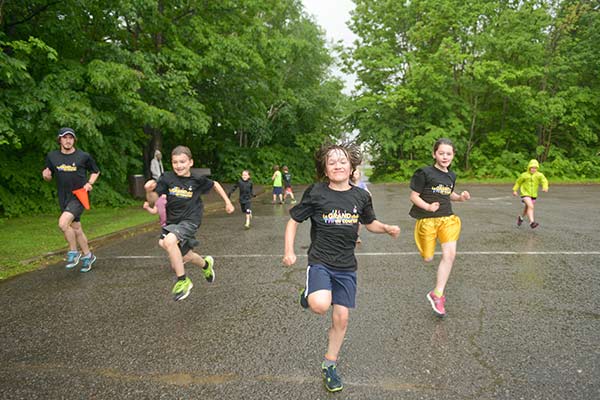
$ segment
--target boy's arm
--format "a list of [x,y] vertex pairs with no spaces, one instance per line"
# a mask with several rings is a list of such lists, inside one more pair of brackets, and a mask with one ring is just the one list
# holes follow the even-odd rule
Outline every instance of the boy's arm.
[[284,251],[283,264],[286,266],[292,266],[296,261],[296,256],[294,250],[294,246],[295,238],[297,230],[298,222],[290,218],[286,226],[284,240]]
[[236,182],[231,188],[229,192],[227,193],[227,197],[229,197],[230,199],[231,196],[235,191],[238,187],[238,183]]
[[155,191],[157,184],[157,183],[154,179],[150,179],[145,183],[144,188],[146,192],[146,199],[148,203],[149,207],[154,207],[155,203],[158,199],[158,195]]
[[234,212],[234,207],[229,198],[225,192],[222,186],[216,181],[214,181],[213,189],[221,196],[225,203],[225,209],[228,214],[230,214]]
[[375,219],[371,224],[365,224],[365,226],[370,232],[375,233],[386,233],[392,237],[397,238],[400,233],[400,227],[396,225],[388,225],[381,222]]

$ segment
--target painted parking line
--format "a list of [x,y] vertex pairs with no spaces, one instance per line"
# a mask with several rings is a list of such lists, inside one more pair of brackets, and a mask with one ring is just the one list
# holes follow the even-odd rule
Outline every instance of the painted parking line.
[[[467,255],[600,255],[600,251],[461,251],[456,254],[460,256]],[[213,254],[213,257],[226,258],[256,258],[283,257],[283,254]],[[357,256],[395,256],[418,255],[420,254],[414,250],[410,252],[364,252],[356,253]],[[111,256],[101,257],[104,259],[162,259],[167,257],[165,256],[155,256],[132,255],[128,256]],[[297,255],[297,258],[306,257],[306,253],[301,255]],[[436,252],[435,255],[441,255],[441,252]]]

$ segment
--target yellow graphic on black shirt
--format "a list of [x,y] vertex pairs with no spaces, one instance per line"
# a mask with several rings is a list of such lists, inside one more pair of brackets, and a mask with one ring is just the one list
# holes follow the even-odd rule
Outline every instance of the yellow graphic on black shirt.
[[345,225],[349,225],[358,223],[359,218],[359,214],[357,213],[355,208],[354,213],[351,213],[346,211],[336,210],[332,210],[328,213],[323,213],[322,216],[323,220],[326,224]]
[[64,164],[62,164],[56,167],[58,171],[65,172],[75,172],[77,171],[77,167],[75,163],[74,163],[70,165]]
[[432,192],[437,194],[446,195],[450,195],[452,192],[452,188],[444,185],[443,184],[439,184],[436,186],[431,188]]
[[189,189],[181,188],[177,186],[174,187],[170,188],[169,189],[169,195],[180,198],[192,198],[193,194],[192,188],[190,187]]

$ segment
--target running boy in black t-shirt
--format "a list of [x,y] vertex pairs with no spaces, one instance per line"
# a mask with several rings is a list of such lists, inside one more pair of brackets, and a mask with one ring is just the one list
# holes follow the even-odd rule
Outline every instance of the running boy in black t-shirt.
[[436,243],[436,239],[440,241],[442,249],[442,258],[438,268],[435,288],[428,293],[427,297],[436,315],[442,317],[446,316],[444,291],[452,268],[456,254],[456,245],[460,235],[461,225],[461,219],[453,213],[451,201],[465,201],[470,199],[470,193],[464,190],[460,195],[454,192],[456,177],[455,173],[449,169],[455,153],[454,145],[449,139],[441,138],[435,142],[432,155],[435,160],[434,165],[421,168],[414,173],[410,183],[411,192],[410,199],[413,205],[409,213],[412,217],[417,219],[414,232],[415,241],[421,255],[427,263],[433,260]]
[[[84,210],[84,206],[74,194],[73,190],[84,188],[87,192],[91,192],[100,172],[93,158],[87,153],[75,148],[76,135],[73,129],[64,127],[58,131],[57,139],[61,149],[50,152],[46,157],[45,168],[42,172],[43,179],[51,182],[53,176],[56,177],[59,205],[61,209],[58,225],[64,235],[69,247],[66,268],[71,269],[75,267],[81,259],[82,265],[79,272],[89,272],[96,258],[89,249],[88,241],[81,225],[80,218]],[[81,251],[78,250],[78,244]]]
[[245,222],[244,227],[248,230],[250,227],[250,221],[252,217],[251,203],[251,199],[255,196],[253,192],[253,184],[248,170],[243,170],[241,175],[241,179],[237,183],[233,185],[231,189],[228,193],[229,198],[235,190],[239,188],[239,201],[242,213],[245,213]]
[[300,203],[293,207],[290,211],[291,218],[287,224],[285,232],[285,254],[283,260],[284,265],[291,266],[296,260],[294,245],[298,224],[308,219],[311,219],[311,244],[308,251],[308,263],[306,285],[300,296],[300,304],[308,309],[323,316],[333,304],[332,320],[327,351],[321,366],[326,388],[332,392],[342,390],[343,386],[336,369],[337,360],[346,332],[349,316],[349,309],[355,307],[357,261],[354,252],[359,221],[370,231],[376,233],[386,233],[395,238],[400,234],[399,226],[383,224],[376,219],[369,193],[348,183],[353,170],[361,163],[362,155],[356,146],[331,145],[322,147],[316,154],[316,162],[317,176],[325,182],[316,183],[307,188]]
[[203,206],[201,195],[213,189],[225,200],[225,209],[227,213],[232,213],[234,208],[227,195],[219,183],[211,180],[204,176],[194,174],[190,171],[193,164],[192,155],[190,149],[184,146],[178,146],[171,152],[171,158],[173,170],[164,173],[159,181],[150,180],[145,184],[146,196],[149,206],[153,207],[158,197],[164,194],[167,195],[167,221],[162,230],[159,245],[167,252],[172,268],[176,274],[177,281],[172,290],[175,301],[183,300],[188,296],[193,285],[191,279],[185,275],[184,263],[188,261],[202,268],[206,280],[210,283],[214,282],[215,276],[213,267],[214,259],[210,256],[203,257],[191,250],[198,244],[195,235],[201,223],[203,212]]

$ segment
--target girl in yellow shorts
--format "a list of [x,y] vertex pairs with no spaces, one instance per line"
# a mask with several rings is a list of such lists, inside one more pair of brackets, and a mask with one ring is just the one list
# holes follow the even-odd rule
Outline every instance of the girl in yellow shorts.
[[451,201],[465,201],[470,199],[470,193],[464,190],[460,195],[454,192],[456,177],[455,173],[449,169],[455,153],[454,145],[449,139],[441,138],[435,142],[432,155],[435,161],[434,165],[421,168],[416,171],[411,179],[410,186],[411,190],[410,199],[413,205],[409,213],[412,217],[417,219],[414,232],[415,241],[421,255],[426,262],[432,261],[437,239],[441,243],[442,251],[442,258],[438,268],[435,288],[428,293],[427,297],[436,315],[442,317],[446,316],[444,291],[452,268],[456,254],[456,243],[460,236],[461,224],[460,218],[454,214],[452,210]]

